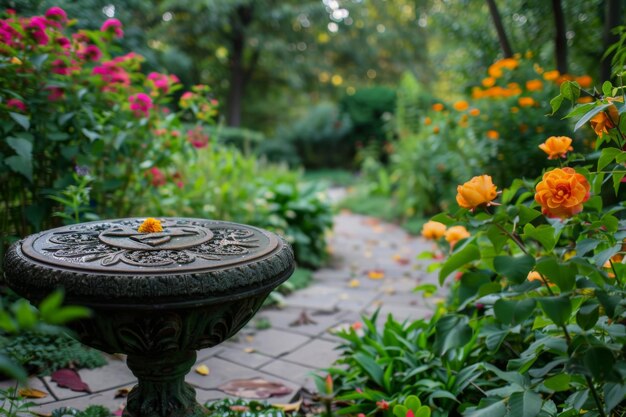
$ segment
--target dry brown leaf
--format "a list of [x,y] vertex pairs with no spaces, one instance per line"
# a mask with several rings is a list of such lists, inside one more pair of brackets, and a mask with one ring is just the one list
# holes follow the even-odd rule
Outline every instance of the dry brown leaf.
[[23,397],[33,399],[41,398],[45,398],[49,395],[46,392],[32,388],[26,387],[18,389],[18,394]]
[[283,396],[291,393],[292,389],[280,383],[276,382],[267,381],[261,378],[254,378],[252,379],[245,379],[233,380],[219,386],[218,389],[229,395],[248,398],[261,399],[265,399],[274,396]]
[[115,395],[114,398],[126,398],[132,389],[132,387],[124,387],[126,388],[121,388],[117,390]]
[[354,288],[356,288],[360,286],[361,284],[359,280],[357,279],[352,279],[349,283],[349,287]]
[[195,372],[203,376],[208,376],[210,372],[210,370],[207,365],[203,364],[201,364],[195,368]]
[[246,353],[251,353],[255,352],[255,349],[250,347],[246,348],[245,348],[242,350]]
[[51,417],[52,415],[52,413],[45,412],[33,411],[28,411],[34,415],[41,417]]
[[279,408],[286,412],[297,412],[299,411],[303,401],[301,398],[299,401],[293,403],[285,404],[276,403],[272,405]]
[[397,254],[393,256],[393,260],[400,265],[408,265],[410,262],[410,260],[401,256]]

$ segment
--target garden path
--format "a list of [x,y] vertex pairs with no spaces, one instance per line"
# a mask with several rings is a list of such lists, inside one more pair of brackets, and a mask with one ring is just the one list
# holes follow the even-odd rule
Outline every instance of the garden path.
[[[361,315],[380,309],[381,319],[392,313],[396,319],[423,318],[432,314],[438,297],[425,299],[411,290],[420,283],[436,283],[436,276],[425,272],[426,260],[416,260],[416,255],[430,248],[430,244],[422,239],[410,236],[398,226],[381,222],[376,219],[341,211],[335,218],[335,228],[329,236],[330,265],[315,272],[311,286],[286,296],[283,308],[266,308],[260,311],[248,326],[235,338],[216,347],[198,352],[198,365],[205,364],[211,369],[209,375],[204,376],[192,371],[187,377],[188,382],[195,385],[199,402],[222,398],[227,396],[216,388],[230,380],[256,378],[282,383],[292,389],[292,394],[271,398],[269,402],[288,403],[301,388],[315,390],[310,373],[330,365],[339,355],[335,349],[339,340],[332,332],[359,322]],[[30,386],[47,393],[47,397],[33,400],[39,405],[33,409],[43,414],[67,405],[82,410],[89,405],[100,404],[114,411],[119,409],[126,400],[122,397],[116,398],[120,390],[132,387],[136,380],[120,358],[110,357],[106,366],[92,370],[80,370],[79,374],[92,390],[91,395],[60,388],[47,377],[29,379]],[[11,382],[0,382],[0,388],[6,388]],[[269,321],[268,329],[260,324]]]

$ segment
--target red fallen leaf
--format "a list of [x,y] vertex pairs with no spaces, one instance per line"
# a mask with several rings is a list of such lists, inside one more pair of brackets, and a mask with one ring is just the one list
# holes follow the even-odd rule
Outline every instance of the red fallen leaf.
[[280,383],[267,381],[260,378],[232,380],[220,386],[217,388],[227,394],[240,397],[259,399],[265,399],[274,396],[283,396],[291,393],[293,390]]
[[125,403],[122,403],[117,410],[113,412],[113,415],[116,416],[122,416],[125,408]]
[[410,262],[410,260],[399,255],[394,255],[393,257],[394,261],[400,265],[408,265]]
[[72,369],[61,369],[54,372],[51,376],[51,380],[57,383],[59,387],[68,388],[73,391],[80,392],[92,393],[88,385],[81,380],[79,373]]

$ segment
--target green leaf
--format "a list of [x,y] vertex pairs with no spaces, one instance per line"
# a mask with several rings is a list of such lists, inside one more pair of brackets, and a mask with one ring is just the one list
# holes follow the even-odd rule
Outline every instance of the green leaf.
[[550,100],[550,104],[552,109],[552,111],[551,115],[553,115],[558,111],[561,106],[564,99],[564,97],[560,94]]
[[469,410],[463,417],[504,417],[507,412],[505,401],[507,400],[501,400],[493,403],[485,407]]
[[75,116],[75,112],[70,112],[64,114],[59,117],[59,125],[62,126],[64,125]]
[[593,257],[593,261],[598,268],[602,268],[606,262],[616,254],[621,251],[621,244],[618,244],[611,247],[600,252]]
[[363,353],[360,352],[354,355],[354,359],[365,371],[373,380],[378,386],[383,387],[384,383],[383,380],[383,376],[384,372],[382,367],[373,359]]
[[575,250],[576,250],[576,255],[581,257],[593,250],[603,241],[591,238],[587,238],[577,242]]
[[560,94],[567,99],[573,102],[577,100],[580,95],[580,88],[577,83],[574,83],[570,81],[565,81],[567,82],[562,83],[560,87]]
[[10,117],[16,122],[25,130],[29,130],[30,126],[30,119],[28,116],[18,113],[13,112],[9,112]]
[[509,401],[509,417],[536,417],[540,412],[542,404],[542,398],[538,393],[530,391],[525,391],[523,392],[516,392],[511,395]]
[[569,113],[563,118],[569,118],[578,117],[583,115],[592,109],[596,106],[595,102],[593,103],[589,103],[578,105]]
[[22,382],[26,381],[28,376],[25,370],[20,366],[16,363],[12,361],[9,357],[1,353],[0,354],[0,374],[8,376]]
[[46,320],[59,310],[62,304],[64,296],[64,291],[58,290],[47,296],[40,304],[39,307],[42,319]]
[[494,225],[492,225],[487,229],[486,234],[488,238],[492,244],[496,253],[500,252],[506,243],[510,238],[504,233],[503,233],[501,229]]
[[612,351],[603,346],[592,346],[586,351],[583,361],[595,379],[602,381],[612,374],[615,361]]
[[570,386],[569,386],[571,379],[570,375],[561,373],[548,378],[544,381],[544,385],[549,389],[556,392],[560,392],[569,390]]
[[473,332],[472,328],[468,324],[468,320],[467,316],[449,314],[443,317],[437,321],[435,328],[435,337],[434,348],[437,353],[441,355],[453,349],[465,346],[472,338]]
[[19,328],[23,330],[27,330],[33,327],[37,324],[37,315],[35,311],[28,301],[24,299],[20,299],[12,305],[12,309],[15,315]]
[[96,132],[83,128],[81,130],[84,135],[89,138],[90,141],[92,142],[100,138],[100,134],[99,134]]
[[408,412],[409,408],[403,405],[397,404],[399,405],[394,406],[393,411],[393,415],[396,417],[406,417],[406,413]]
[[614,161],[617,156],[622,153],[621,149],[610,147],[602,149],[598,162],[597,167],[598,171],[600,171],[604,168],[610,163]]
[[560,264],[555,258],[549,257],[544,257],[538,261],[535,270],[544,276],[551,282],[555,284],[560,288],[563,293],[571,290],[575,287],[577,269],[575,265],[569,264]]
[[609,81],[605,81],[602,85],[602,91],[605,96],[611,96],[613,87],[611,82]]
[[533,239],[537,241],[548,251],[552,251],[557,243],[557,239],[555,236],[555,229],[548,225],[540,225],[539,227],[535,227],[529,223],[524,226],[522,238],[527,239]]
[[604,387],[604,397],[606,409],[607,414],[611,414],[612,409],[614,408],[625,399],[626,395],[626,384],[606,383]]
[[453,224],[457,221],[448,215],[449,214],[443,213],[439,213],[429,220],[439,222],[447,226],[453,225]]
[[536,304],[534,299],[528,298],[529,299],[517,300],[498,299],[494,305],[494,313],[497,319],[505,324],[514,325],[521,324],[532,315]]
[[537,210],[521,205],[519,206],[519,225],[523,226],[528,223],[541,216],[541,212]]
[[405,399],[404,404],[407,408],[413,410],[417,410],[422,405],[421,402],[417,396],[414,395],[410,395]]
[[616,196],[617,196],[619,189],[622,184],[623,179],[626,175],[626,171],[614,171],[612,175],[614,192]]
[[595,291],[595,294],[599,301],[606,311],[606,315],[610,318],[614,318],[616,311],[617,307],[623,299],[618,295],[610,295],[604,291]]
[[480,251],[475,245],[469,244],[459,250],[449,257],[442,267],[439,274],[439,281],[440,285],[443,285],[444,280],[453,272],[467,264],[473,261],[480,259]]
[[562,295],[560,296],[540,298],[539,302],[546,315],[556,324],[560,326],[565,325],[569,321],[572,311],[571,301],[567,295]]
[[18,155],[9,157],[4,160],[5,164],[9,166],[11,170],[22,175],[32,182],[33,180],[33,173],[32,158],[26,158],[22,156],[16,156]]
[[46,60],[47,60],[49,55],[47,54],[37,54],[39,55],[34,55],[30,60],[31,64],[38,70],[36,71],[41,71],[42,66]]
[[590,299],[584,302],[579,309],[576,315],[576,321],[579,326],[584,330],[588,330],[592,329],[595,325],[599,318],[599,304],[596,300]]
[[10,137],[6,139],[6,143],[15,151],[17,155],[27,158],[32,158],[33,144],[28,140],[21,138]]
[[494,267],[497,273],[505,277],[511,281],[518,284],[525,281],[529,272],[532,270],[535,264],[535,258],[529,255],[523,255],[519,256],[496,256],[494,259]]

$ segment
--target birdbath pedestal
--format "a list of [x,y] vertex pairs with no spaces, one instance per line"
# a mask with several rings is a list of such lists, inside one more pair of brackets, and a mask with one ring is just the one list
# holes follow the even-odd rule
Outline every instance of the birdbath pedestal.
[[9,287],[35,304],[59,287],[64,288],[66,303],[89,307],[93,313],[90,318],[77,321],[70,325],[81,342],[106,352],[127,354],[127,365],[139,381],[130,393],[123,416],[144,417],[178,417],[203,415],[203,409],[195,400],[195,390],[183,380],[196,361],[196,350],[215,346],[232,336],[252,318],[270,292],[292,274],[294,267],[294,255],[289,245],[275,234],[248,225],[199,219],[177,218],[161,219],[161,227],[141,234],[138,230],[145,218],[129,218],[78,224],[50,230],[30,236],[12,245],[5,258],[5,274]]

